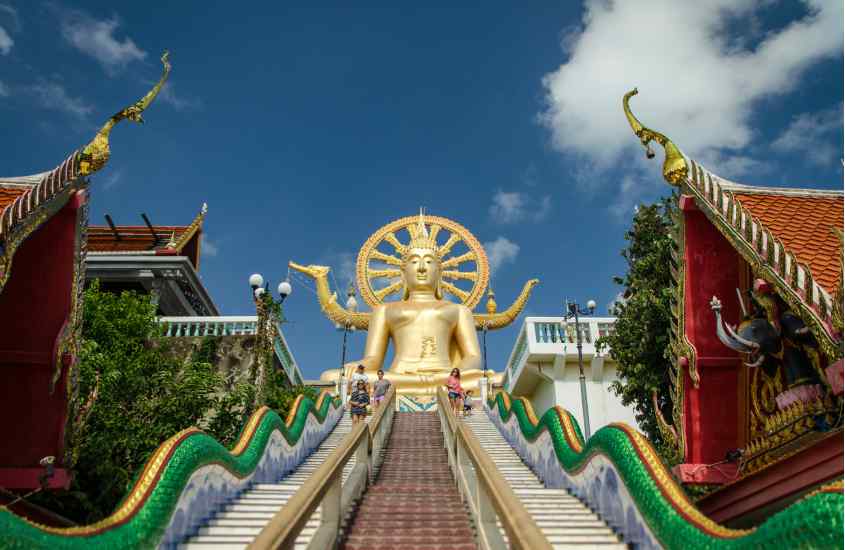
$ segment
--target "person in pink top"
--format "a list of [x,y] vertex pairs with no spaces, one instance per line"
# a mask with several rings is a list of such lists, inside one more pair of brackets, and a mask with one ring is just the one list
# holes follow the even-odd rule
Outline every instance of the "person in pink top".
[[463,390],[461,386],[460,373],[459,369],[453,368],[446,382],[449,400],[456,415],[461,411],[462,399]]

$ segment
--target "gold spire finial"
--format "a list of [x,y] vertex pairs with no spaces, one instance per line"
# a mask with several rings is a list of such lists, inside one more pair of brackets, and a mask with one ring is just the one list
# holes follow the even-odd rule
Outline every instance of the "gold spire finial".
[[635,88],[623,96],[623,110],[634,133],[638,137],[645,148],[647,158],[652,158],[656,155],[649,145],[652,140],[657,142],[664,148],[665,154],[663,169],[664,179],[671,184],[678,185],[688,177],[688,168],[683,155],[677,147],[667,136],[643,126],[630,110],[629,103],[630,97],[638,94],[638,90]]
[[432,250],[439,254],[438,247],[435,238],[432,237],[426,227],[424,210],[421,206],[416,226],[409,226],[409,231],[411,234],[411,239],[406,249],[409,250],[415,248],[428,249]]
[[497,309],[497,304],[494,298],[495,296],[494,291],[493,293],[492,287],[488,287],[487,297],[488,299],[486,305],[486,310],[489,315],[495,314]]
[[165,51],[161,58],[164,67],[162,76],[154,87],[143,97],[135,103],[112,116],[103,126],[93,139],[82,151],[79,155],[79,173],[83,176],[88,175],[102,168],[107,162],[110,156],[109,141],[109,134],[114,125],[123,119],[127,119],[137,123],[143,123],[142,113],[152,102],[157,96],[168,77],[172,66],[169,61],[169,52]]

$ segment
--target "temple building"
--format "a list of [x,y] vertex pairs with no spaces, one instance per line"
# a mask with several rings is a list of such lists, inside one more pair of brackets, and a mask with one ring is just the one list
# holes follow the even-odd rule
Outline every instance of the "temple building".
[[204,203],[200,211],[190,224],[182,226],[160,226],[151,224],[144,214],[145,226],[114,225],[110,217],[106,217],[109,226],[88,226],[88,242],[86,258],[86,284],[95,279],[99,279],[101,289],[111,291],[133,290],[146,294],[152,294],[158,305],[158,314],[164,316],[219,316],[219,311],[199,278],[202,227],[208,206]]
[[[513,396],[529,398],[535,411],[545,411],[554,406],[561,406],[573,414],[580,424],[584,426],[582,410],[579,365],[575,324],[560,317],[525,317],[505,368],[502,389]],[[608,334],[614,329],[615,317],[588,317],[581,320],[580,325],[582,348],[582,357],[590,427],[593,432],[612,422],[623,422],[636,426],[634,408],[624,406],[611,389],[611,384],[619,379],[615,362],[610,355],[608,349],[602,349],[595,343],[599,338]]]
[[[250,361],[272,347],[275,367],[284,372],[291,384],[301,383],[302,375],[277,324],[261,332],[259,316],[221,317],[197,273],[200,263],[202,225],[207,209],[205,205],[189,225],[179,226],[131,226],[88,226],[88,196],[94,175],[110,158],[109,136],[114,126],[121,121],[141,122],[141,113],[152,103],[170,73],[168,55],[162,55],[163,76],[144,97],[112,116],[88,144],[74,151],[53,170],[28,176],[0,177],[0,320],[0,367],[4,375],[0,387],[0,416],[14,421],[0,422],[0,504],[17,501],[14,512],[40,517],[15,497],[14,491],[69,488],[73,454],[95,397],[79,395],[78,376],[85,283],[97,277],[109,291],[134,290],[155,295],[165,338],[190,340],[208,336],[231,337],[232,344],[250,352],[236,358]],[[233,360],[226,356],[221,368],[230,368]],[[263,333],[262,348],[254,342]],[[237,339],[252,339],[252,345]]]
[[627,106],[636,89],[625,96],[622,103],[632,128],[652,157],[649,144],[653,139],[665,148],[664,178],[677,188],[679,212],[675,227],[676,250],[673,272],[676,282],[672,347],[676,360],[669,395],[653,395],[664,439],[674,445],[680,463],[673,471],[682,483],[697,486],[704,495],[696,504],[714,521],[739,526],[755,524],[826,482],[843,478],[842,258],[843,192],[744,185],[724,179],[683,154],[667,136],[642,126]]

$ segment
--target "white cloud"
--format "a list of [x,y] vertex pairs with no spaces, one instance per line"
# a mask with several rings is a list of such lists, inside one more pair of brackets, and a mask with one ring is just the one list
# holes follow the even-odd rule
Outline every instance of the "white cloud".
[[529,194],[518,192],[507,192],[499,190],[493,195],[493,202],[489,209],[489,213],[492,219],[499,223],[515,223],[525,220],[536,222],[541,221],[547,217],[551,209],[551,196],[545,196],[536,198]]
[[115,15],[110,19],[100,20],[85,12],[78,10],[60,10],[61,32],[64,39],[75,48],[98,61],[108,73],[112,74],[132,62],[146,59],[147,53],[139,48],[131,38],[127,37],[121,41],[113,35],[121,23]]
[[[178,111],[197,109],[202,107],[202,102],[197,98],[189,98],[177,93],[175,86],[172,80],[168,80],[168,81],[161,90],[158,99],[162,102],[168,104]],[[153,82],[148,83],[153,85]]]
[[500,235],[496,240],[484,243],[483,246],[488,257],[491,272],[495,272],[505,264],[514,262],[518,254],[520,249],[519,245]]
[[[637,2],[587,0],[582,27],[568,30],[563,45],[566,62],[543,79],[547,104],[539,119],[551,130],[553,145],[562,152],[573,154],[606,171],[622,158],[623,153],[640,147],[627,124],[621,108],[622,95],[636,86],[641,92],[632,102],[632,109],[647,126],[666,133],[687,153],[697,157],[718,155],[735,170],[746,170],[754,161],[743,152],[753,138],[750,116],[755,102],[770,95],[786,93],[798,83],[803,70],[822,59],[842,55],[843,11],[842,0],[802,0],[807,15],[765,35],[751,47],[731,37],[729,29],[745,28],[770,6],[749,0],[714,0],[691,2],[668,0]],[[595,178],[581,183],[594,186]],[[720,166],[710,166],[719,173]]]
[[7,85],[5,85],[1,80],[0,82],[0,97],[7,97],[10,95],[10,91]]
[[802,113],[793,118],[790,124],[772,144],[772,148],[777,151],[802,153],[810,163],[823,166],[832,164],[840,158],[841,152],[835,145],[838,141],[837,136],[842,134],[843,109],[841,104],[837,107],[813,113]]
[[101,185],[104,190],[108,190],[116,186],[122,179],[122,170],[116,169],[104,177]]
[[219,252],[219,246],[210,240],[206,234],[202,232],[201,237],[200,250],[203,255],[209,257],[216,257]]
[[19,31],[21,27],[19,18],[17,10],[13,7],[9,5],[4,4],[0,4],[0,13],[5,14],[8,16],[6,19],[11,20],[13,24],[13,31]]
[[14,41],[5,29],[0,25],[0,55],[8,55],[11,51],[14,44]]
[[85,102],[82,98],[70,96],[60,83],[48,81],[43,81],[25,88],[31,94],[42,107],[64,112],[80,118],[83,118],[91,112],[93,107]]

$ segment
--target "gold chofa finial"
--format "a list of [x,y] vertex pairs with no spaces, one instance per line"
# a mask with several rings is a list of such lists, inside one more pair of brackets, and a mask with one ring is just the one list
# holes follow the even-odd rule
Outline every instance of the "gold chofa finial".
[[663,175],[667,182],[674,185],[678,185],[688,177],[688,168],[684,156],[677,147],[667,136],[643,126],[630,110],[629,103],[630,97],[638,94],[638,90],[635,88],[623,96],[623,110],[634,133],[640,140],[645,149],[647,158],[652,158],[656,155],[650,146],[650,141],[657,141],[665,150],[665,159],[663,167]]
[[414,248],[423,249],[428,249],[438,253],[439,251],[435,238],[432,237],[426,227],[424,211],[421,206],[416,226],[409,226],[408,230],[411,234],[411,239],[407,247],[407,251]]
[[102,168],[107,162],[110,156],[109,139],[110,132],[114,125],[123,119],[127,119],[137,123],[143,123],[142,113],[152,102],[157,96],[168,77],[171,69],[171,65],[168,58],[170,53],[165,51],[161,58],[164,67],[162,76],[152,89],[143,97],[132,105],[123,109],[111,117],[103,126],[93,139],[82,151],[79,155],[79,173],[83,176],[88,175]]

